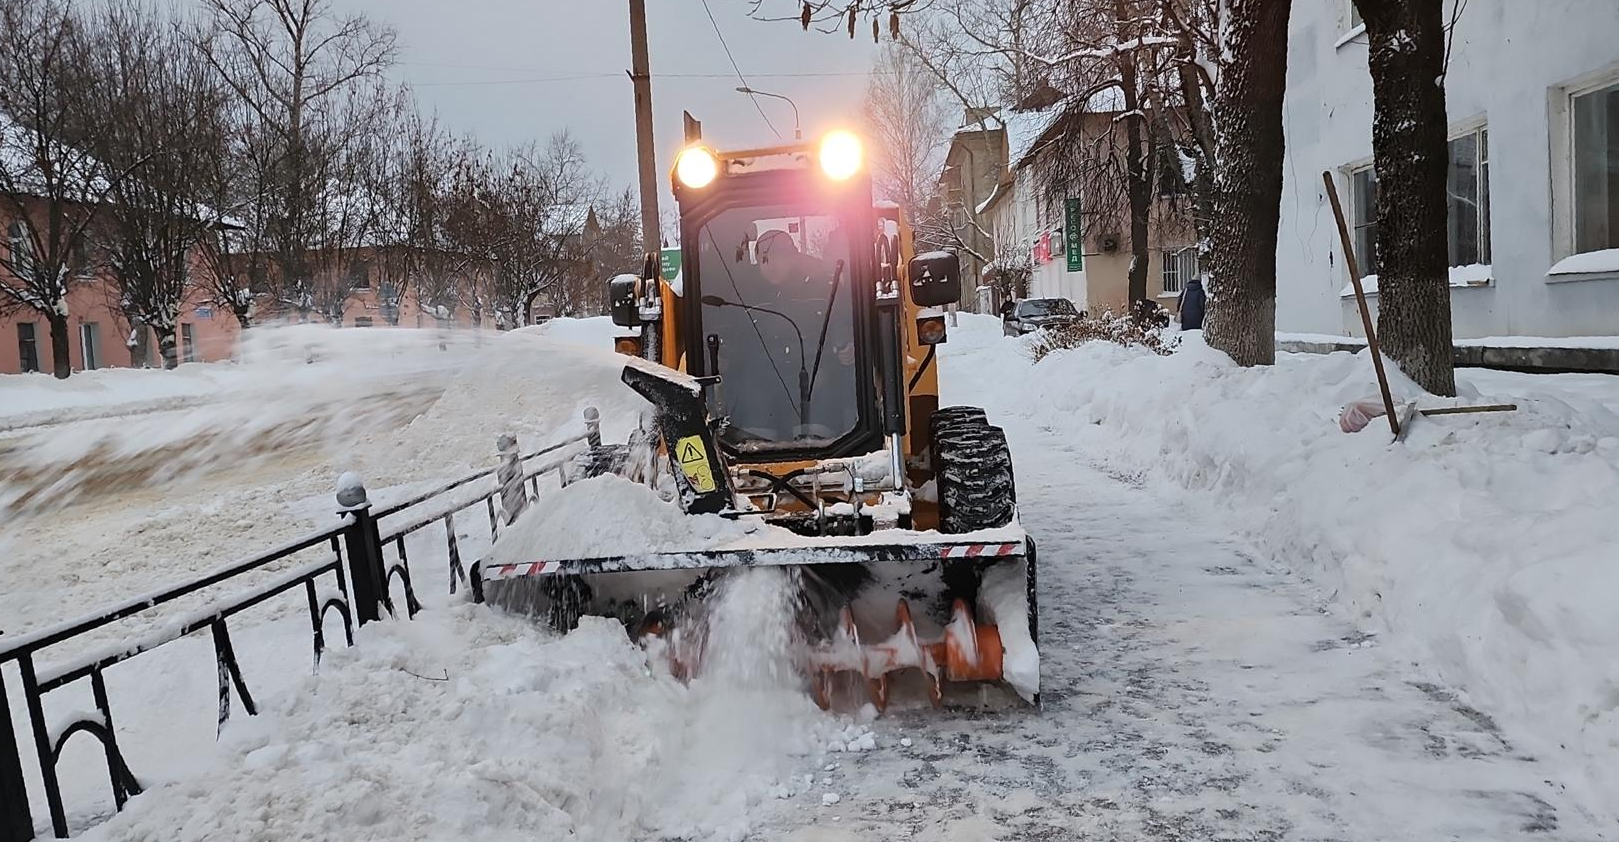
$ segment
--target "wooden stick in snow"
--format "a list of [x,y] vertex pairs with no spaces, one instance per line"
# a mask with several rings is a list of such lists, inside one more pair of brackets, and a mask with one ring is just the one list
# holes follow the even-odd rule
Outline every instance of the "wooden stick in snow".
[[1427,416],[1493,412],[1514,411],[1519,408],[1514,404],[1500,404],[1498,405],[1485,405],[1463,406],[1433,408],[1420,410],[1420,414]]
[[1353,246],[1334,180],[1330,171],[1322,173],[1327,193],[1335,216],[1352,285],[1354,289],[1360,313],[1392,434],[1398,439],[1400,432],[1400,421],[1397,416],[1382,361],[1374,326],[1369,311]]

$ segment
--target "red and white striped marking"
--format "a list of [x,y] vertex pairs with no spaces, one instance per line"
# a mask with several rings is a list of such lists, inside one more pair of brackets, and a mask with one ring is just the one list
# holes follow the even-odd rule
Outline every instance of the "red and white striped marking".
[[539,561],[535,562],[501,565],[484,569],[484,580],[495,580],[540,575],[550,570],[554,570],[560,567],[560,563],[556,562]]
[[999,557],[1011,555],[1021,550],[1022,544],[1018,543],[992,543],[990,544],[970,544],[952,545],[941,547],[941,558],[949,558]]

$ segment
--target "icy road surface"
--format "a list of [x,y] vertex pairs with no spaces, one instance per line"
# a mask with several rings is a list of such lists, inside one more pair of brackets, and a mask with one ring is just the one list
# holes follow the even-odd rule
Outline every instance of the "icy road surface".
[[840,755],[817,785],[840,796],[836,804],[777,802],[755,838],[824,842],[877,839],[966,840],[1275,840],[1612,839],[1564,795],[1554,772],[1517,749],[1486,715],[1458,702],[1453,692],[1430,683],[1326,609],[1298,578],[1267,570],[1217,524],[1182,510],[1182,501],[1102,472],[1049,432],[1010,427],[1025,522],[1040,544],[1043,709],[984,713],[915,711],[892,716],[879,722],[882,748],[873,753]]

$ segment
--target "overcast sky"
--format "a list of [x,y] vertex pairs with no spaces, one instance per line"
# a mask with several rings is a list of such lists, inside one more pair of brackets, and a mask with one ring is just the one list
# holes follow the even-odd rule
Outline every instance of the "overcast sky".
[[[635,184],[635,148],[627,0],[334,0],[339,8],[361,11],[397,29],[401,48],[396,77],[413,85],[424,109],[435,110],[454,132],[470,132],[493,144],[527,142],[566,127],[582,142],[594,166],[622,187]],[[700,0],[647,0],[656,135],[661,175],[666,173],[682,140],[682,109],[703,120],[705,137],[717,146],[734,148],[770,144],[776,138],[749,98],[734,91],[739,83]],[[788,95],[797,101],[807,138],[836,125],[856,125],[865,85],[864,73],[876,52],[867,23],[860,38],[801,31],[797,23],[763,22],[748,18],[748,0],[707,0],[738,65],[754,88]],[[792,138],[792,109],[780,100],[759,98],[758,102],[784,138]],[[795,0],[776,0],[788,15],[797,9]]]

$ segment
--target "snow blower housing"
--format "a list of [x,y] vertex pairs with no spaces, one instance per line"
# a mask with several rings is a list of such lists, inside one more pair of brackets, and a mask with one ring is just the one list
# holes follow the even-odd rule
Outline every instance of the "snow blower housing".
[[[1033,702],[1038,691],[1035,547],[1017,523],[1012,464],[1005,436],[978,407],[939,407],[936,347],[948,339],[941,307],[960,299],[958,258],[944,251],[913,256],[907,224],[893,204],[874,205],[859,138],[836,131],[819,142],[721,154],[695,142],[677,157],[673,189],[679,206],[682,259],[678,278],[660,277],[660,261],[650,254],[641,274],[613,278],[609,297],[614,324],[636,331],[615,344],[638,357],[627,364],[622,380],[656,406],[658,463],[668,469],[686,513],[763,519],[780,539],[704,552],[509,564],[482,572],[493,592],[501,581],[541,576],[565,626],[582,613],[619,613],[638,634],[665,635],[725,570],[742,566],[785,565],[803,588],[799,625],[805,636],[804,670],[817,701],[827,706],[843,693],[885,707],[895,674],[916,675],[933,704],[998,683]],[[626,612],[599,599],[601,577],[652,570],[695,572],[683,599]],[[700,633],[673,654],[688,671],[701,654]]]

